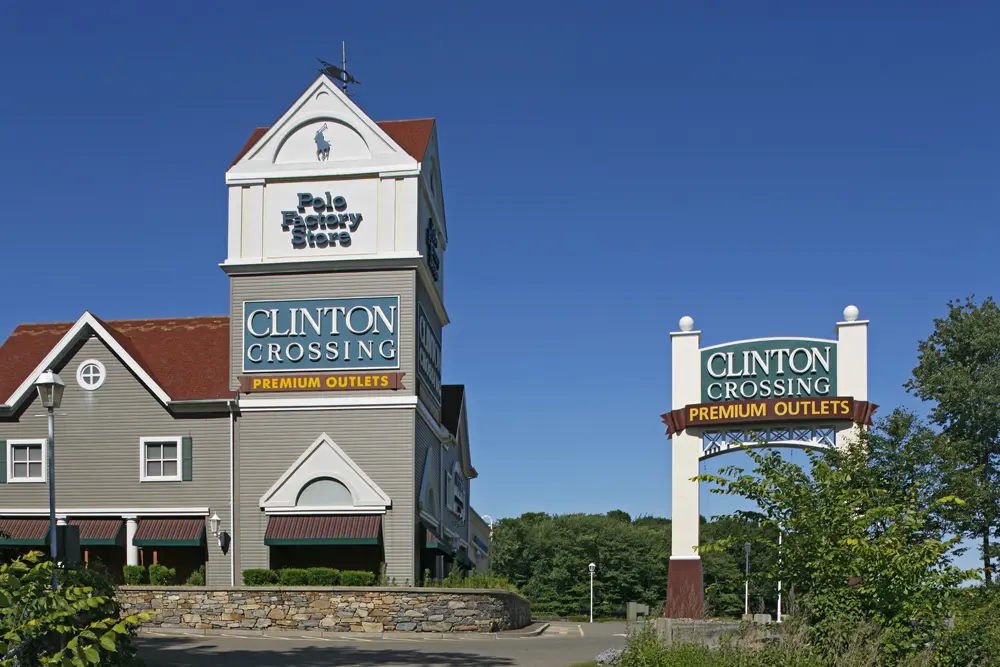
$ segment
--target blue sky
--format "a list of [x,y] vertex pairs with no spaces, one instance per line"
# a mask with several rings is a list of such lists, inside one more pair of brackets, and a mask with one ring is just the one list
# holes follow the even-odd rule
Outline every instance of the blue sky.
[[[86,308],[107,319],[227,313],[227,278],[217,266],[226,254],[226,168],[255,126],[270,124],[315,76],[315,56],[337,61],[345,37],[359,104],[377,120],[433,116],[438,119],[449,230],[447,304],[453,322],[444,332],[444,381],[467,383],[476,480],[472,501],[478,511],[500,517],[529,511],[670,514],[669,446],[658,416],[669,408],[669,335],[682,315],[693,316],[706,344],[771,335],[830,337],[845,305],[855,302],[870,326],[870,397],[885,408],[920,405],[900,388],[915,362],[915,348],[950,298],[999,292],[996,266],[1000,95],[997,85],[999,5],[926,2],[751,3],[736,1],[691,3],[538,3],[239,3],[5,3],[0,9],[1,146],[2,264],[9,288],[0,317],[0,336],[22,321],[75,320]],[[734,502],[703,493],[703,513],[727,513]]]

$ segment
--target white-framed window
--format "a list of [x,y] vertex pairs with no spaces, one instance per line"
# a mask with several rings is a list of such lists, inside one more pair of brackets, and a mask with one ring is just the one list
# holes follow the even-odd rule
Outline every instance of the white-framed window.
[[452,469],[448,477],[449,481],[449,506],[452,511],[464,520],[466,508],[466,502],[464,478],[460,465],[456,462],[452,467]]
[[148,437],[140,439],[140,460],[141,464],[140,481],[182,481],[182,437]]
[[106,377],[106,369],[101,361],[94,359],[89,359],[82,362],[78,367],[76,373],[76,378],[80,387],[88,391],[93,391],[101,387],[105,381]]
[[46,482],[46,465],[46,440],[32,439],[34,440],[8,440],[6,456],[7,462],[7,483],[17,483]]

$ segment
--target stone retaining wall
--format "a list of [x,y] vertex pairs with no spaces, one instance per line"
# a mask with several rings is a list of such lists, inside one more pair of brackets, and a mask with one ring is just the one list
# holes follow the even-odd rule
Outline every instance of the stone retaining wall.
[[127,586],[120,588],[118,597],[125,615],[147,612],[153,613],[153,619],[143,625],[150,627],[202,629],[271,629],[368,632],[492,632],[523,628],[531,623],[529,603],[523,598],[508,591],[469,589],[304,587],[231,588]]

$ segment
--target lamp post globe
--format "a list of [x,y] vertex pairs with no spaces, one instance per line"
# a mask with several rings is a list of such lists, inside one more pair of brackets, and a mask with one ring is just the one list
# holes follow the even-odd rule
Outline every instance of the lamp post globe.
[[[55,493],[54,410],[60,406],[65,386],[59,375],[51,369],[47,369],[36,380],[35,385],[41,404],[47,409],[48,423],[47,455],[49,502],[49,512],[50,524],[49,528],[50,556],[53,564],[58,562]],[[58,590],[58,579],[57,570],[53,567],[52,578],[52,590]]]

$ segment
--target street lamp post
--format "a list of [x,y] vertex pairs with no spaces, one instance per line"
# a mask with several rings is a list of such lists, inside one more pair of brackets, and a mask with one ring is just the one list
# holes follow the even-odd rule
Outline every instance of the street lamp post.
[[[65,386],[58,374],[49,369],[39,376],[35,383],[40,401],[47,410],[48,416],[47,462],[48,472],[49,502],[50,525],[49,529],[50,555],[53,565],[57,563],[58,555],[57,540],[55,492],[54,435],[54,412],[60,405]],[[53,566],[52,581],[52,590],[58,590],[58,578],[56,570]]]
[[745,548],[745,570],[746,574],[745,587],[745,610],[744,615],[749,615],[749,574],[750,570],[749,561],[751,546],[751,542],[747,542],[744,544]]
[[590,623],[593,624],[593,587],[594,575],[596,566],[592,561],[588,567],[590,575]]

